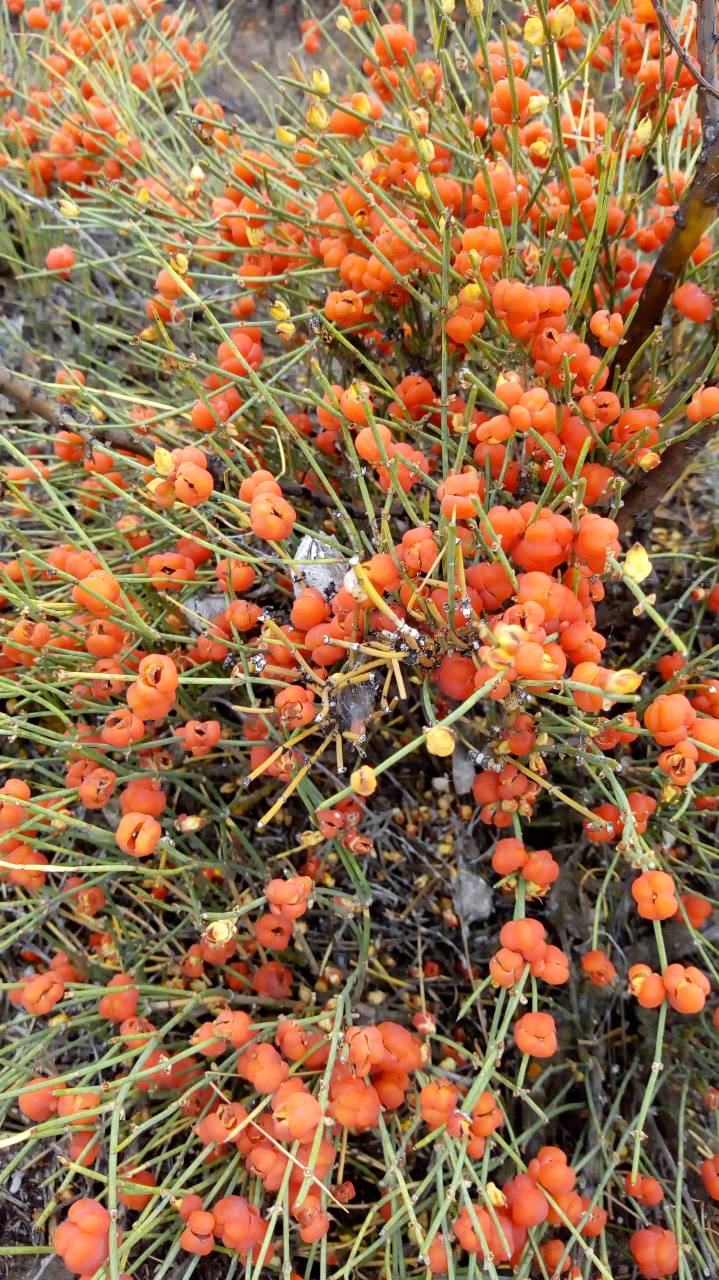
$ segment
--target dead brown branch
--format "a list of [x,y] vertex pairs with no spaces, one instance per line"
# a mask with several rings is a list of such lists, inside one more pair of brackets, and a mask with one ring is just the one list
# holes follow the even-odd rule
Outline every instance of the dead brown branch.
[[[698,66],[681,44],[662,5],[653,0],[660,25],[670,44],[696,80],[702,129],[702,144],[695,174],[675,212],[673,229],[659,253],[624,341],[617,354],[615,369],[623,373],[655,332],[659,338],[662,317],[668,302],[701,238],[716,218],[719,205],[719,70],[717,59],[716,0],[699,0],[697,7],[697,46]],[[687,467],[693,457],[706,443],[710,433],[710,423],[688,441],[670,444],[663,454],[660,467],[637,480],[630,490],[619,516],[620,527],[627,531],[639,516],[653,510]]]
[[61,428],[78,430],[78,423],[74,415],[29,381],[22,380],[5,367],[0,364],[0,391],[20,409],[29,414],[40,418],[57,429]]
[[[661,26],[671,46],[697,83],[708,94],[719,101],[719,86],[716,75],[716,58],[714,58],[713,79],[708,79],[703,72],[704,67],[712,72],[712,55],[715,51],[716,41],[710,5],[705,5],[703,13],[701,7],[698,14],[697,45],[699,66],[678,38],[669,17],[661,4],[653,0],[653,6],[657,14]],[[712,115],[716,117],[719,113],[719,109],[714,108]],[[703,95],[701,95],[699,104],[701,113]]]
[[23,380],[4,366],[0,364],[0,392],[13,402],[20,411],[41,419],[57,430],[70,430],[84,437],[89,448],[94,442],[111,444],[115,447],[150,456],[148,447],[120,428],[100,426],[86,420],[71,408],[62,405],[31,381]]
[[[719,200],[719,85],[715,25],[716,12],[715,0],[699,0],[697,21],[697,44],[701,69],[690,58],[686,63],[697,80],[703,134],[701,150],[695,174],[675,214],[672,232],[660,251],[651,274],[644,289],[624,343],[619,347],[615,368],[624,371],[660,323],[666,305],[686,265],[704,233],[716,217]],[[684,60],[689,56],[680,44],[661,5],[653,0],[661,25],[672,45]]]

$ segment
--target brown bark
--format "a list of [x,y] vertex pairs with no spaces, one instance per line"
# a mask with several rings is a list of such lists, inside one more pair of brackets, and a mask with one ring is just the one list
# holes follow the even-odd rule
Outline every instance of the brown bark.
[[671,444],[665,449],[660,466],[645,474],[632,485],[616,518],[621,533],[628,532],[640,517],[649,512],[653,513],[669,491],[687,469],[694,458],[707,444],[716,427],[715,422],[711,420],[706,422],[696,434],[687,440]]
[[673,229],[658,255],[653,270],[645,286],[624,342],[620,346],[614,367],[623,371],[661,321],[664,310],[691,255],[697,247],[702,236],[717,216],[719,203],[719,126],[713,122],[705,131],[701,157],[694,177],[677,209]]
[[147,445],[120,428],[107,427],[86,421],[71,408],[62,405],[30,381],[22,380],[4,366],[0,364],[0,392],[13,401],[20,411],[40,418],[57,430],[63,429],[73,431],[85,438],[89,449],[95,443],[105,443],[150,457],[151,452]]
[[72,413],[64,410],[62,406],[30,382],[21,380],[5,367],[0,364],[0,391],[16,404],[18,408],[34,416],[39,417],[57,429],[64,428],[78,430],[78,424]]

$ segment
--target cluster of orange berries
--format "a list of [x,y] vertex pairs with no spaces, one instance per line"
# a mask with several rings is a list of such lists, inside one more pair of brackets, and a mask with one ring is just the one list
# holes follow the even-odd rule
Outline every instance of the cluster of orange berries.
[[[118,59],[118,42],[131,55],[138,35],[143,31],[145,59],[132,62],[130,72],[133,85],[142,92],[170,93],[192,72],[198,71],[207,52],[206,42],[188,37],[179,15],[165,14],[159,21],[159,36],[152,37],[146,31],[163,0],[131,0],[127,3],[94,0],[76,21],[62,15],[64,0],[42,0],[41,4],[26,7],[26,0],[8,0],[9,11],[22,17],[30,32],[47,32],[51,46],[42,59],[48,85],[31,84],[29,98],[5,109],[0,120],[0,128],[14,156],[12,164],[23,163],[30,187],[38,195],[45,195],[53,185],[81,195],[101,181],[141,183],[136,176],[146,153],[142,141],[130,132],[126,121],[121,118],[115,105],[97,92],[97,80],[92,71],[93,63],[114,67]],[[14,97],[10,79],[0,78],[0,99]],[[77,94],[74,74],[78,66],[84,70]],[[0,151],[0,168],[11,163]],[[56,127],[58,110],[62,116],[62,126]]]
[[[568,1161],[565,1151],[556,1146],[542,1146],[535,1157],[530,1160],[526,1172],[517,1174],[496,1191],[493,1198],[496,1208],[495,1212],[480,1204],[464,1208],[452,1226],[462,1248],[482,1259],[513,1266],[519,1263],[528,1240],[528,1232],[546,1222],[551,1226],[569,1223],[586,1239],[597,1238],[604,1229],[608,1216],[606,1210],[575,1189],[577,1174]],[[554,1269],[567,1252],[565,1243],[557,1237],[542,1241],[538,1248],[542,1268]],[[582,1273],[567,1260],[563,1270],[572,1279]]]

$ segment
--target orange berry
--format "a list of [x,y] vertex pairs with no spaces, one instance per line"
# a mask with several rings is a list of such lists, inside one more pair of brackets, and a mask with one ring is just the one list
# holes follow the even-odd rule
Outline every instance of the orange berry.
[[520,1053],[527,1054],[542,1059],[553,1056],[557,1050],[556,1026],[553,1017],[547,1013],[532,1012],[522,1015],[515,1023],[513,1029],[515,1043]]
[[678,904],[675,895],[675,885],[671,876],[664,872],[653,870],[642,873],[632,884],[631,889],[639,915],[646,919],[662,921],[669,918],[677,912]]
[[45,258],[45,265],[49,271],[56,273],[63,278],[68,279],[72,268],[75,264],[76,260],[76,256],[74,251],[69,245],[62,245],[53,247],[49,250]]
[[162,837],[162,828],[155,818],[142,813],[130,812],[123,816],[115,833],[115,839],[118,846],[123,852],[131,856],[141,858],[148,857],[153,853]]

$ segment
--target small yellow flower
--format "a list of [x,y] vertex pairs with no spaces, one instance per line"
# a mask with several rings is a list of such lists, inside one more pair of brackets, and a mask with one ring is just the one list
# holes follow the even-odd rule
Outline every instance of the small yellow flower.
[[288,341],[293,337],[296,331],[296,326],[290,322],[280,322],[276,327],[276,332],[283,340]]
[[289,320],[291,313],[289,308],[283,299],[276,299],[270,309],[270,314],[275,321],[282,322]]
[[549,100],[547,96],[543,94],[536,94],[529,97],[528,110],[530,115],[535,115],[540,114],[546,110],[549,105]]
[[204,932],[205,939],[212,945],[222,945],[230,941],[235,935],[237,931],[237,927],[234,921],[230,919],[222,919],[211,922],[206,928]]
[[175,470],[175,463],[170,452],[166,449],[162,447],[157,447],[154,452],[153,460],[155,469],[160,476],[167,477]]
[[277,140],[281,143],[291,145],[297,141],[297,136],[295,132],[283,126],[279,126],[276,131]]
[[465,0],[467,12],[470,17],[481,17],[484,9],[484,0]]
[[483,295],[480,287],[475,281],[462,288],[460,295],[461,303],[474,306],[480,305],[483,300]]
[[199,813],[194,815],[181,815],[178,819],[176,825],[181,834],[191,834],[201,830],[205,823],[205,821]]
[[370,98],[362,92],[358,92],[352,96],[351,104],[354,111],[363,116],[370,117],[372,110],[372,104]]
[[310,848],[322,843],[324,838],[320,831],[306,830],[299,834],[298,843],[304,848]]
[[535,47],[543,45],[546,39],[543,25],[539,16],[532,16],[525,21],[523,36],[525,42]]
[[189,268],[189,259],[185,253],[179,253],[170,260],[170,265],[178,275],[183,276],[187,275]]
[[417,149],[420,156],[427,164],[431,163],[435,158],[435,148],[432,142],[429,138],[421,138],[418,143]]
[[642,583],[652,572],[652,562],[645,548],[639,543],[635,543],[627,552],[624,563],[624,571],[626,576],[636,583]]
[[308,110],[306,114],[306,122],[309,128],[318,131],[323,131],[328,127],[329,121],[329,116],[323,104],[319,103],[314,103]]
[[486,1184],[486,1193],[491,1203],[495,1208],[499,1208],[505,1206],[507,1202],[504,1194],[494,1182],[491,1181]]
[[350,785],[352,790],[357,794],[363,797],[369,797],[376,791],[378,784],[374,768],[364,765],[353,771],[350,777]]
[[428,200],[431,194],[431,190],[424,173],[419,173],[414,183],[415,190],[422,200]]
[[628,694],[636,692],[642,684],[643,675],[627,668],[609,672],[605,680],[604,689],[609,695]]
[[645,146],[651,138],[653,130],[653,124],[650,116],[645,116],[639,121],[635,132],[637,140]]
[[359,166],[365,175],[369,176],[372,171],[377,168],[380,162],[380,158],[376,150],[369,150],[361,155],[358,160]]
[[313,90],[322,96],[329,96],[331,89],[330,79],[327,72],[323,69],[319,68],[314,68],[311,74],[311,82]]
[[574,28],[576,24],[576,19],[574,11],[570,4],[563,4],[549,14],[548,19],[548,24],[552,33],[556,39],[561,39],[567,36]]
[[638,459],[637,465],[644,471],[647,472],[652,470],[659,466],[661,461],[661,456],[655,451],[649,450]]
[[526,631],[518,624],[499,622],[493,631],[492,636],[496,656],[502,661],[508,664],[513,659],[518,649],[527,638]]
[[454,752],[456,745],[455,735],[450,729],[436,724],[425,731],[425,745],[429,754],[439,757],[448,757]]

